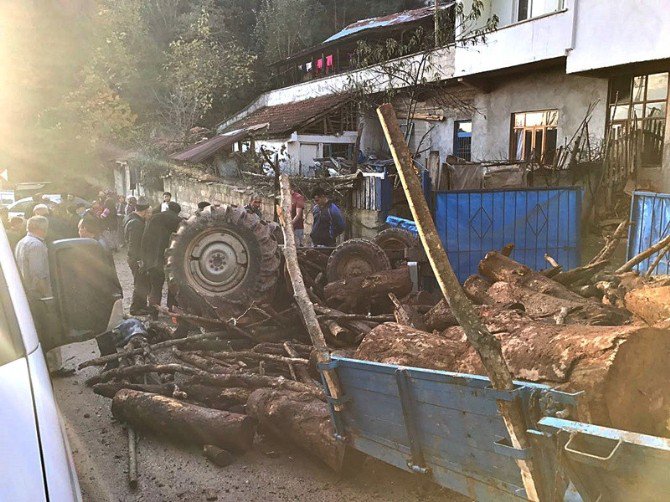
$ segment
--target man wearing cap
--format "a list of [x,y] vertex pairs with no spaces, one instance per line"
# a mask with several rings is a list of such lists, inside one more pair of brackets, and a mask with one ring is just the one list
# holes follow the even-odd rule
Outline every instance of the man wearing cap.
[[148,314],[147,305],[147,297],[149,290],[149,283],[147,274],[142,262],[141,246],[147,218],[150,216],[150,205],[148,201],[144,196],[140,196],[137,200],[135,210],[127,216],[124,225],[124,238],[128,251],[128,264],[133,276],[134,287],[130,312],[131,315],[144,315]]

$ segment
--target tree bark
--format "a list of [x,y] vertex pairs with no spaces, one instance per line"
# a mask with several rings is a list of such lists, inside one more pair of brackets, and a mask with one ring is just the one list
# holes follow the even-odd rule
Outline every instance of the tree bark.
[[458,322],[445,299],[441,299],[424,317],[424,321],[429,331],[441,331],[449,327],[458,325]]
[[[670,374],[667,358],[670,353],[670,333],[664,330],[637,326],[604,327],[577,325],[559,325],[534,322],[518,312],[502,311],[487,317],[487,324],[501,344],[504,355],[515,378],[543,384],[570,392],[585,391],[579,411],[581,420],[591,420],[597,424],[643,433],[668,436],[670,415],[670,388],[667,384]],[[440,334],[426,333],[393,323],[386,323],[376,328],[365,337],[354,357],[361,359],[399,365],[475,374],[484,374],[484,368],[476,353],[464,340],[463,330],[459,327],[450,328]]]
[[568,314],[565,318],[566,323],[576,323],[605,326],[618,326],[630,319],[629,313],[621,309],[605,305],[597,301],[586,299],[579,295],[577,296],[578,300],[568,300],[541,293],[525,287],[505,282],[497,282],[490,287],[487,293],[496,303],[501,304],[519,303],[523,305],[526,313],[530,317],[537,320],[555,316],[564,308],[568,310]]
[[278,438],[284,440],[288,439],[306,451],[316,456],[335,471],[341,470],[344,451],[344,444],[335,439],[333,425],[328,407],[325,403],[314,398],[308,394],[268,389],[259,389],[252,393],[247,403],[247,412],[258,421],[260,426],[268,430]]
[[327,303],[335,308],[354,313],[366,313],[372,305],[382,305],[389,309],[393,306],[388,297],[388,293],[394,293],[397,297],[401,298],[409,294],[412,289],[412,284],[408,266],[396,269],[383,271],[367,276],[354,277],[331,283],[324,288],[324,292]]
[[210,444],[226,449],[232,449],[238,451],[247,451],[252,447],[255,430],[255,421],[250,417],[202,407],[190,404],[168,397],[127,389],[123,389],[117,393],[112,402],[112,412],[115,418],[139,430],[149,431],[164,437],[202,446]]
[[539,273],[533,271],[528,267],[496,252],[489,252],[479,264],[479,272],[488,279],[493,282],[497,282],[501,281],[516,285],[525,287],[532,290],[566,300],[583,301],[583,298],[571,291],[566,287]]
[[649,325],[653,325],[670,318],[670,285],[663,287],[645,287],[632,290],[625,295],[625,302],[626,308],[636,316],[642,319]]
[[596,273],[604,268],[609,264],[609,260],[602,260],[580,267],[579,267],[563,272],[561,272],[551,277],[551,279],[563,285],[568,286],[585,277],[591,277]]
[[485,305],[494,303],[494,300],[488,295],[487,291],[492,282],[478,275],[471,275],[465,282],[463,287],[466,294],[472,301],[479,305]]

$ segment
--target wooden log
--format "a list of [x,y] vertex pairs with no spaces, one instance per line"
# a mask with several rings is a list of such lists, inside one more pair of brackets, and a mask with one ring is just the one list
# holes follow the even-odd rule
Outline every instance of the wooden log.
[[[501,344],[504,355],[515,378],[543,384],[570,392],[585,391],[579,411],[582,420],[635,432],[667,436],[670,432],[670,387],[666,384],[670,376],[670,367],[667,363],[670,352],[670,333],[660,329],[636,326],[601,327],[575,324],[562,326],[535,322],[520,313],[507,311],[488,318],[487,323]],[[386,323],[376,328],[366,336],[356,353],[355,358],[385,363],[483,375],[484,369],[476,353],[464,340],[463,330],[459,327],[450,328],[440,334],[426,333],[392,323]]]
[[205,445],[203,448],[203,455],[209,460],[216,465],[220,467],[225,467],[232,464],[235,460],[235,457],[229,452],[216,446],[212,445]]
[[196,401],[201,403],[210,408],[222,410],[228,410],[234,406],[245,405],[252,390],[240,387],[224,388],[187,382],[182,384],[181,388],[186,394],[189,401]]
[[463,287],[466,294],[472,301],[479,305],[493,304],[494,300],[489,296],[487,292],[492,283],[492,282],[479,275],[471,275],[465,282]]
[[[499,342],[487,331],[471,302],[465,294],[452,268],[437,231],[421,185],[416,174],[413,158],[396,119],[392,104],[383,104],[377,111],[387,141],[423,246],[440,289],[462,327],[467,339],[479,356],[493,387],[499,390],[514,388],[511,374],[503,357]],[[525,421],[519,400],[512,402],[499,402],[498,406],[514,448],[525,448],[529,446]],[[539,500],[541,486],[537,471],[532,460],[516,459],[528,500]]]
[[568,286],[584,277],[588,277],[592,276],[609,264],[609,260],[602,260],[583,266],[574,268],[570,270],[558,273],[550,278],[555,281],[561,284]]
[[172,397],[176,387],[175,384],[170,383],[162,384],[139,384],[124,382],[113,382],[109,383],[101,383],[93,385],[93,392],[98,395],[112,399],[117,392],[123,389],[128,389],[151,393]]
[[[318,304],[314,304],[314,309],[318,314],[333,318],[337,320],[342,324],[348,327],[356,334],[369,332],[371,328],[364,322],[368,320],[375,322],[384,322],[393,321],[394,317],[393,315],[385,316],[372,316],[344,313],[338,310]],[[390,319],[386,319],[383,321],[378,320],[379,317],[390,317]],[[368,318],[363,320],[354,319],[357,317]],[[347,316],[354,316],[351,319]]]
[[458,322],[445,299],[441,299],[424,317],[424,321],[429,331],[441,331],[449,327],[458,325]]
[[226,333],[218,331],[185,337],[185,338],[169,340],[144,347],[96,358],[82,363],[77,366],[79,370],[92,366],[102,366],[109,362],[134,355],[144,354],[146,351],[155,352],[164,349],[205,340],[209,340],[215,338],[226,338]]
[[569,311],[565,318],[566,323],[576,323],[606,326],[619,326],[630,319],[630,314],[626,311],[578,296],[579,300],[566,300],[532,290],[518,285],[505,282],[499,282],[492,285],[488,290],[488,294],[496,302],[502,305],[516,303],[522,304],[526,313],[532,318],[537,320],[556,316],[564,308]]
[[589,264],[604,260],[609,260],[613,255],[619,243],[626,235],[627,229],[631,222],[627,220],[620,223],[612,235],[606,239],[606,244],[589,262]]
[[150,373],[168,374],[181,373],[188,375],[210,375],[207,372],[199,369],[179,364],[145,364],[126,367],[115,368],[101,373],[90,378],[86,381],[86,385],[91,386],[99,383],[103,383],[118,378],[128,378],[143,375]]
[[325,401],[325,396],[322,389],[280,377],[263,376],[251,374],[240,374],[217,375],[202,373],[193,378],[192,382],[196,383],[198,382],[213,386],[225,388],[240,387],[250,389],[268,388],[291,391],[301,393],[308,393],[321,400]]
[[[308,368],[302,365],[295,366],[295,371],[298,378],[301,382],[314,388],[319,389],[318,385],[310,376]],[[284,343],[284,348],[287,354],[291,357],[295,358],[299,355],[292,343],[288,341]]]
[[528,267],[517,262],[496,252],[489,252],[479,264],[479,272],[488,279],[493,282],[507,282],[566,300],[583,301],[583,298],[571,291],[566,287],[539,273],[533,271]]
[[401,298],[410,293],[412,289],[412,284],[408,266],[401,268],[383,271],[367,276],[353,277],[331,283],[324,288],[325,297],[329,306],[352,313],[367,313],[372,305],[378,306],[383,305],[390,309],[391,303],[388,297],[388,293],[392,293]]
[[123,389],[117,393],[112,402],[112,412],[115,418],[139,430],[149,431],[164,437],[188,443],[194,443],[202,446],[210,444],[226,449],[238,451],[248,451],[252,446],[256,427],[255,420],[248,416],[230,413],[225,411],[215,410],[182,402],[172,398],[128,389]]
[[307,452],[317,457],[336,472],[341,469],[344,453],[344,444],[333,437],[335,433],[328,406],[323,402],[308,394],[268,389],[259,389],[252,393],[247,403],[247,413],[256,419],[261,427],[269,431],[279,439],[291,441]]
[[626,308],[649,325],[653,325],[670,318],[670,286],[662,287],[644,287],[632,290],[627,293],[624,300]]
[[670,245],[670,234],[664,238],[629,260],[626,263],[616,270],[616,273],[619,274],[630,271],[633,267],[651,256],[656,253],[662,250],[667,246]]
[[191,352],[183,352],[173,348],[172,352],[177,358],[186,363],[200,369],[208,372],[220,374],[225,373],[229,373],[233,371],[230,367],[223,366],[223,363],[213,361],[205,358],[198,354]]
[[[286,261],[286,266],[294,293],[295,301],[299,308],[304,325],[316,350],[316,356],[319,363],[326,364],[330,363],[330,353],[312,303],[309,297],[298,263],[294,231],[291,215],[291,208],[292,200],[290,182],[287,174],[282,174],[280,178],[281,196],[281,209],[278,213],[284,236],[284,254]],[[323,377],[328,389],[329,393],[333,398],[338,399],[343,395],[337,374],[332,370],[324,370]],[[362,172],[356,172],[356,178],[362,176]],[[341,405],[335,405],[336,410],[342,410]]]

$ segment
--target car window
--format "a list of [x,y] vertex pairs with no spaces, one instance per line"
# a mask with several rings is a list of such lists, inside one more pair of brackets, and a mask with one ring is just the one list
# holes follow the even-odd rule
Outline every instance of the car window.
[[3,273],[0,273],[0,366],[4,365],[17,359],[25,355],[25,349],[20,334],[19,328],[13,308],[6,281]]

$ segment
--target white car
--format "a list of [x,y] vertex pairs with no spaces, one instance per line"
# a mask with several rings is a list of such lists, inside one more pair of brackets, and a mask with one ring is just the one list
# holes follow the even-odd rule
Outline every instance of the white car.
[[[26,210],[34,203],[32,197],[27,197],[19,200],[10,205],[8,209],[10,220],[12,217],[19,216],[25,218],[32,216],[30,215],[25,215]],[[61,201],[61,194],[49,194],[44,197],[48,200],[45,202],[49,207],[52,211]],[[90,207],[90,203],[84,199],[79,197],[74,198],[75,203],[82,203],[86,205],[86,207]]]
[[[64,428],[59,416],[42,348],[51,348],[90,338],[107,330],[110,324],[115,324],[121,303],[116,272],[102,271],[107,278],[102,284],[88,274],[81,274],[81,267],[109,265],[107,256],[97,242],[90,239],[73,239],[56,242],[50,252],[50,264],[54,297],[42,299],[46,317],[54,319],[47,323],[49,334],[37,333],[34,321],[4,229],[0,224],[0,404],[0,501],[52,501],[65,502],[81,500],[80,488]],[[86,292],[71,294],[74,282],[80,280],[71,276],[79,272],[81,278],[87,277],[86,283],[78,285],[77,289],[84,288]],[[101,287],[108,290],[97,298],[90,298],[91,291]],[[82,301],[93,312],[85,313],[81,306]],[[105,316],[109,319],[105,325],[101,320]],[[82,259],[89,260],[88,264],[81,264]]]

